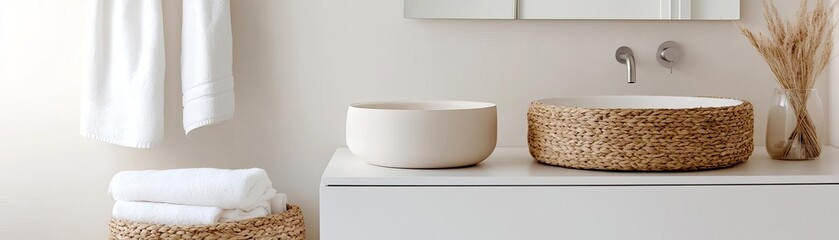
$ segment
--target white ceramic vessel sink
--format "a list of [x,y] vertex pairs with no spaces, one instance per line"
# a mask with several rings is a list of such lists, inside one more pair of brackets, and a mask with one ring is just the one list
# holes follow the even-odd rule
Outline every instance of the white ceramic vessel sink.
[[346,136],[347,144],[352,153],[371,164],[388,167],[407,168],[444,168],[468,166],[481,162],[491,154],[496,145],[497,126],[496,105],[491,103],[462,101],[417,101],[415,102],[377,102],[353,104],[348,108]]
[[683,109],[709,107],[729,107],[739,105],[743,103],[741,100],[707,97],[660,96],[586,96],[584,97],[568,97],[544,99],[538,101],[544,104],[569,107],[589,108],[594,109]]

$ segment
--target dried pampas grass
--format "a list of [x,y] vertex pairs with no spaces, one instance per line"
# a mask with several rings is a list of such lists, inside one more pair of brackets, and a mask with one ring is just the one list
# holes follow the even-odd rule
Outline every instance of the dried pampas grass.
[[810,92],[818,76],[829,64],[834,39],[833,34],[836,25],[832,22],[837,3],[827,5],[821,0],[817,1],[812,11],[808,11],[808,0],[802,0],[794,22],[782,19],[772,0],[764,0],[764,17],[768,27],[768,35],[763,33],[755,33],[738,24],[741,32],[757,50],[764,59],[774,74],[779,85],[788,93],[790,102],[796,113],[797,123],[787,142],[782,154],[779,158],[788,158],[794,145],[804,147],[804,158],[809,159],[819,157],[821,150],[821,145],[818,140],[817,130],[807,110],[806,105]]

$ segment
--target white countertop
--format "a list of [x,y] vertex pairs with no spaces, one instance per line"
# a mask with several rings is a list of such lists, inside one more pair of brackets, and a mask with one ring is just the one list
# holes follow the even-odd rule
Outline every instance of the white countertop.
[[571,169],[541,164],[532,159],[526,147],[498,147],[489,158],[477,165],[463,168],[425,170],[388,168],[371,165],[356,157],[346,148],[338,148],[322,176],[321,184],[328,186],[523,186],[586,186],[609,185],[743,185],[810,184],[839,184],[839,149],[831,147],[824,147],[821,159],[805,161],[782,161],[770,159],[763,146],[757,146],[752,156],[747,162],[730,168],[713,170],[688,172],[615,172]]

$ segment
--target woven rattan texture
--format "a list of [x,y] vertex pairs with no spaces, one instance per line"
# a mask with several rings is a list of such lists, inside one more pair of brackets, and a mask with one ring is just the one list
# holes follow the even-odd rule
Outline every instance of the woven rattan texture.
[[566,107],[543,104],[537,101],[532,103],[528,111],[528,142],[530,154],[538,161],[547,164],[571,168],[621,171],[683,171],[700,170],[729,167],[747,161],[753,150],[754,113],[751,103],[744,101],[740,105],[725,107],[681,109],[594,109],[574,107]]
[[163,239],[167,240],[184,239],[233,240],[269,240],[305,240],[305,229],[303,215],[299,207],[294,205],[288,205],[288,210],[282,213],[270,215],[265,217],[251,219],[235,222],[206,225],[194,225],[190,226],[147,224],[115,219],[111,219],[109,239],[121,240],[125,239],[142,240]]

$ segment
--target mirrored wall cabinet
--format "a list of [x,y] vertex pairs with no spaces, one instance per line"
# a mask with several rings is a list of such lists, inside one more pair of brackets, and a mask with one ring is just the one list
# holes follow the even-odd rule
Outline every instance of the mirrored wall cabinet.
[[404,18],[419,19],[583,19],[606,20],[740,20],[740,0],[734,0],[404,0]]

